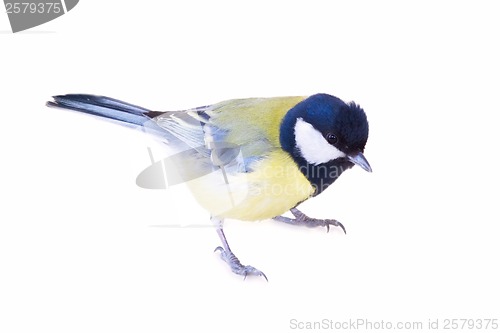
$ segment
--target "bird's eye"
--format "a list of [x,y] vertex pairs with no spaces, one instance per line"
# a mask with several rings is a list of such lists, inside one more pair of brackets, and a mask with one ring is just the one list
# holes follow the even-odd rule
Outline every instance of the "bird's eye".
[[328,142],[328,143],[333,144],[337,143],[338,139],[338,138],[335,134],[331,133],[327,133],[325,137]]

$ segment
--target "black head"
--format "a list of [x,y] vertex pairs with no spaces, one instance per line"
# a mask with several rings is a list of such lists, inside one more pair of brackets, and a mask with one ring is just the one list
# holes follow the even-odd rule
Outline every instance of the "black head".
[[291,155],[309,180],[321,191],[329,185],[345,170],[357,164],[367,171],[371,171],[370,165],[362,154],[368,138],[368,122],[364,110],[353,102],[345,103],[337,97],[325,94],[316,94],[304,100],[288,111],[282,122],[280,130],[280,141],[282,148]]

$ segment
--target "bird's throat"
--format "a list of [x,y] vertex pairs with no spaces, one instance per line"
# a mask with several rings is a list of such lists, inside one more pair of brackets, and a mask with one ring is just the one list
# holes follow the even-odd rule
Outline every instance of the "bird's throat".
[[315,165],[307,163],[303,158],[296,156],[294,159],[303,175],[304,175],[315,189],[314,196],[318,195],[334,182],[344,171],[352,167],[353,163],[344,158],[333,160],[326,163]]

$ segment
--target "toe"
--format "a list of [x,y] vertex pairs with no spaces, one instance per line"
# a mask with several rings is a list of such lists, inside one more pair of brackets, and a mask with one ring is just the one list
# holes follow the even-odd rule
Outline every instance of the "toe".
[[266,275],[261,271],[252,266],[244,266],[243,268],[244,274],[243,272],[244,278],[245,280],[248,275],[261,276],[263,276],[268,282],[268,279]]

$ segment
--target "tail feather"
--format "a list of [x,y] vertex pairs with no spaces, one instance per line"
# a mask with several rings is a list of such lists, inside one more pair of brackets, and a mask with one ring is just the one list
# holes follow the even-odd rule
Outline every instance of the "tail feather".
[[162,113],[160,112],[152,111],[141,107],[108,97],[84,94],[69,94],[67,95],[63,95],[53,96],[53,101],[47,102],[47,106],[64,108],[115,120],[129,124],[142,126],[151,119]]

